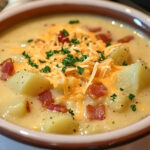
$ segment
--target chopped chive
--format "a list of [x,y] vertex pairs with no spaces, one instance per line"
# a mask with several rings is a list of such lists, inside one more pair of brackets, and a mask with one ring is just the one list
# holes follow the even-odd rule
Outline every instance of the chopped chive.
[[65,66],[75,66],[76,59],[72,56],[74,55],[68,54],[67,57],[62,60],[62,64]]
[[48,66],[46,66],[40,70],[41,72],[46,73],[51,72],[51,68]]
[[68,111],[73,117],[74,115],[74,113],[72,109],[68,109]]
[[128,95],[128,96],[130,100],[134,99],[135,97],[135,95],[131,93]]
[[65,72],[67,68],[64,66],[62,69],[63,74]]
[[50,50],[51,51],[46,52],[46,59],[48,59],[52,56],[54,55],[54,51]]
[[122,88],[120,88],[120,91],[124,91],[124,89]]
[[71,20],[70,19],[69,24],[76,24],[81,22],[78,20]]
[[104,51],[101,51],[100,55],[101,53],[101,55],[98,59],[98,61],[102,61],[106,59],[104,55]]
[[46,61],[42,60],[39,59],[39,62],[42,63],[46,63]]
[[31,60],[30,58],[28,61],[28,64],[37,69],[38,69],[38,65],[32,61]]
[[29,43],[33,42],[33,39],[29,39],[28,41],[27,39],[27,43]]
[[125,60],[122,64],[123,66],[127,66],[128,65],[126,61]]
[[81,76],[84,71],[84,69],[78,66],[77,67],[78,72]]
[[115,93],[110,96],[110,97],[112,101],[116,101],[115,100],[117,96]]
[[65,54],[69,54],[71,52],[67,49],[69,48],[63,48],[63,46],[61,50],[60,50],[63,55]]
[[54,49],[54,54],[56,54],[60,52],[61,51],[55,50]]
[[59,64],[57,64],[56,67],[59,68],[60,68]]
[[65,33],[64,34],[65,36],[69,36],[69,34],[67,30],[64,29],[59,32]]
[[112,44],[109,42],[104,43],[106,44],[106,47],[110,46]]
[[26,59],[30,59],[30,56],[24,51],[22,54]]
[[75,38],[70,41],[72,44],[80,44],[80,41],[77,39]]
[[133,104],[130,106],[133,112],[137,111],[136,110],[136,106],[137,105]]
[[101,51],[97,51],[97,53],[101,53]]

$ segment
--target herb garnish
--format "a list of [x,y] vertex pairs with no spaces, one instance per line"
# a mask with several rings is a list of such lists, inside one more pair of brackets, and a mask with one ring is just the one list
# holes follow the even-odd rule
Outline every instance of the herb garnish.
[[30,64],[31,66],[36,68],[37,70],[38,66],[38,65],[32,61],[31,60],[30,58],[28,61],[29,66]]
[[101,51],[97,51],[97,53],[101,53]]
[[102,61],[106,59],[104,55],[104,51],[101,51],[100,55],[101,53],[101,55],[98,59],[98,61]]
[[46,66],[40,70],[41,72],[46,73],[50,72],[51,70],[52,69],[48,66]]
[[105,42],[106,46],[107,47],[111,45],[111,43],[109,42]]
[[124,91],[124,89],[122,88],[120,88],[120,91]]
[[133,111],[135,112],[136,110],[136,106],[137,105],[133,104],[130,106],[132,110]]
[[135,95],[131,93],[128,95],[128,96],[130,100],[134,99],[135,97]]
[[68,111],[73,117],[74,115],[74,113],[72,109],[68,109]]
[[77,67],[78,73],[81,75],[84,71],[84,69],[78,66]]
[[67,30],[64,29],[59,32],[65,33],[64,34],[65,36],[69,36],[69,34]]
[[73,56],[74,55],[68,54],[67,57],[62,60],[62,64],[65,66],[74,66],[75,68],[75,64],[76,60]]
[[46,59],[48,59],[52,56],[54,55],[54,51],[50,50],[51,51],[46,52]]
[[123,66],[127,66],[128,65],[126,61],[125,60],[122,64]]
[[59,64],[57,64],[56,67],[59,68],[60,68]]
[[28,41],[27,39],[27,43],[29,43],[33,42],[33,39],[29,39]]
[[30,56],[24,51],[22,54],[26,59],[30,59]]
[[39,59],[39,62],[42,63],[46,63],[46,61],[42,60]]
[[77,39],[75,38],[70,41],[70,42],[74,44],[80,44],[80,41]]
[[115,93],[110,96],[110,97],[112,101],[116,101],[115,100],[117,96]]
[[28,64],[32,66],[33,67],[38,68],[38,65],[32,61],[31,62],[31,58],[25,51],[21,54],[27,59],[28,59]]
[[81,22],[78,20],[71,20],[70,19],[69,24],[76,24]]
[[54,49],[54,54],[56,54],[60,52],[61,51],[55,50]]
[[66,70],[67,69],[65,65],[62,69],[63,74]]
[[69,54],[71,52],[67,49],[69,48],[63,48],[63,46],[61,50],[60,50],[63,55],[65,54]]

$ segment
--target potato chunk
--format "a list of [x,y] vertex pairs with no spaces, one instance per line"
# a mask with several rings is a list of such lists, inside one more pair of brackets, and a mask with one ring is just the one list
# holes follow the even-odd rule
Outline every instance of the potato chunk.
[[127,95],[124,95],[120,93],[121,94],[115,95],[117,96],[113,99],[112,100],[112,96],[108,97],[106,101],[106,102],[110,109],[112,109],[114,111],[121,112],[125,110],[126,107],[127,109],[128,104],[129,106],[130,101]]
[[26,113],[27,112],[26,105],[27,100],[26,99],[24,96],[18,96],[20,97],[15,97],[3,105],[3,110],[1,110],[1,113],[4,118],[7,117],[5,118],[12,117],[23,117]]
[[128,63],[129,61],[130,56],[129,52],[129,48],[127,46],[123,45],[112,45],[114,46],[110,46],[108,47],[109,51],[108,58],[112,58],[113,59],[115,64],[118,65],[122,65],[124,61]]
[[139,92],[147,86],[150,85],[150,69],[146,67],[146,65],[140,60],[137,61],[137,62],[133,64],[128,66],[122,70],[118,72],[118,77],[116,83],[116,87],[119,88],[123,88],[125,92],[131,93],[135,94]]
[[37,73],[29,72],[25,72],[26,71],[22,72],[19,72],[17,73],[8,80],[8,86],[16,92],[27,95],[35,96],[50,88],[50,84],[49,80],[44,77],[41,75]]
[[78,128],[78,124],[77,123],[70,114],[66,113],[54,112],[50,112],[46,118],[41,125],[41,130],[45,132],[53,133],[64,134],[71,134],[75,132]]

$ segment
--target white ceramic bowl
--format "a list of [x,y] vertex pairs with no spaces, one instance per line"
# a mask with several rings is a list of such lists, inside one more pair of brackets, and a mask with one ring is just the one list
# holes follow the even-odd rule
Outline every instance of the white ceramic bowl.
[[[10,26],[19,22],[23,20],[31,18],[35,16],[50,14],[63,13],[67,13],[71,12],[76,13],[86,13],[97,14],[114,18],[125,22],[134,26],[143,32],[150,36],[150,17],[132,8],[115,3],[106,1],[86,0],[80,1],[82,0],[42,0],[44,1],[31,2],[18,7],[15,7],[1,13],[0,16],[0,32],[6,29]],[[90,148],[95,147],[109,147],[113,146],[132,140],[141,136],[149,132],[150,130],[150,115],[144,119],[136,123],[121,129],[105,133],[101,133],[93,135],[82,136],[78,135],[60,135],[38,132],[23,128],[15,125],[0,118],[0,133],[16,139],[17,140],[30,144],[44,147],[67,148],[81,148],[86,147]]]

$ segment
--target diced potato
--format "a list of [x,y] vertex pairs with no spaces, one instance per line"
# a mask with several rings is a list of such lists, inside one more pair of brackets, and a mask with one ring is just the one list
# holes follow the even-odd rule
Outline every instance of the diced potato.
[[10,103],[5,103],[4,107],[3,105],[3,110],[1,112],[3,117],[23,117],[26,113],[27,112],[26,105],[27,100],[26,99],[24,96],[18,96],[20,97],[15,97],[15,100],[14,98],[10,101],[8,102]]
[[75,132],[78,128],[78,124],[73,118],[70,114],[66,113],[54,112],[50,112],[48,115],[48,116],[43,122],[41,125],[41,130],[45,132],[53,133],[64,134],[71,134]]
[[50,84],[49,80],[44,77],[41,75],[37,73],[29,72],[25,72],[26,71],[22,72],[19,72],[12,76],[8,81],[8,86],[16,92],[27,95],[36,96],[44,91],[49,89],[50,88]]
[[111,97],[108,97],[106,101],[106,102],[110,109],[112,109],[114,111],[121,112],[125,110],[126,107],[127,109],[128,104],[129,106],[130,101],[127,95],[119,94],[115,96],[117,97],[113,99],[115,100],[112,100]]
[[122,70],[118,72],[118,77],[116,83],[116,87],[119,88],[123,88],[125,92],[131,93],[135,94],[139,92],[147,86],[150,85],[150,69],[146,67],[146,65],[140,60],[137,61],[137,62],[133,64],[128,66]]
[[115,47],[114,48],[114,44],[112,48],[111,47],[112,46],[108,47],[110,49],[111,48],[111,50],[108,56],[108,58],[112,58],[113,59],[115,64],[118,65],[122,65],[124,61],[128,63],[129,61],[130,56],[129,52],[129,48],[127,46],[123,45],[119,45]]

